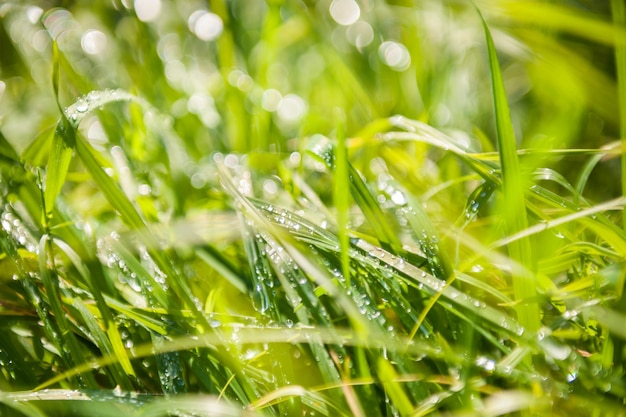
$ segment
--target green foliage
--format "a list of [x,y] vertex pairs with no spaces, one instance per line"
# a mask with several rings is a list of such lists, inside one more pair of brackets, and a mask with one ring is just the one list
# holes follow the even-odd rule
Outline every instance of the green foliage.
[[622,150],[625,127],[625,2],[505,1],[223,1],[93,1],[2,3],[0,11],[0,415],[44,417],[61,415],[222,416],[625,415],[624,373],[626,237],[623,226],[625,165]]

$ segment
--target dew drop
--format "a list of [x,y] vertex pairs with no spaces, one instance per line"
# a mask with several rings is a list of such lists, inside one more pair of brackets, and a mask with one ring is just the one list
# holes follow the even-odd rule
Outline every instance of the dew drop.
[[77,112],[82,113],[86,112],[89,108],[89,106],[87,102],[82,99],[76,103],[76,107],[75,108]]
[[406,204],[406,199],[404,195],[401,191],[397,190],[392,193],[391,198],[394,203],[398,205],[402,205]]
[[477,358],[475,362],[477,366],[481,368],[490,373],[494,371],[496,367],[496,365],[495,361],[486,357],[482,356],[481,356]]

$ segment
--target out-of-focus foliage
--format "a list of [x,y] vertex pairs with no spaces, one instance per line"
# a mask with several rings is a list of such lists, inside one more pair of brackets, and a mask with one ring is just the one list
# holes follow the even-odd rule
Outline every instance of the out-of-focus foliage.
[[0,415],[294,415],[419,416],[437,412],[449,415],[625,415],[623,297],[626,240],[622,229],[621,142],[626,69],[615,64],[626,60],[626,32],[623,1],[581,1],[235,0],[229,1],[101,0],[2,2],[0,12]]

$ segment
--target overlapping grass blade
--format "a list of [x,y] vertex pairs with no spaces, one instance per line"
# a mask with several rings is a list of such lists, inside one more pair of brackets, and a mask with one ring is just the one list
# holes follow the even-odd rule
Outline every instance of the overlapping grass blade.
[[122,339],[117,327],[114,322],[113,317],[103,297],[100,288],[93,282],[93,278],[104,278],[98,274],[92,278],[91,273],[83,263],[81,259],[76,252],[64,242],[57,239],[53,239],[54,244],[66,254],[70,259],[79,273],[84,282],[86,282],[94,297],[101,316],[102,324],[104,328],[104,333],[100,328],[100,324],[96,319],[87,309],[82,300],[76,299],[75,305],[91,332],[92,337],[96,340],[100,351],[106,354],[114,354],[119,358],[119,362],[121,369],[114,368],[114,374],[119,385],[124,389],[131,389],[132,385],[127,376],[134,377],[135,373],[125,349],[122,343]]
[[[374,229],[376,236],[383,246],[390,248],[401,248],[401,245],[391,225],[384,214],[358,171],[348,162],[348,173],[350,184],[350,191],[356,203],[363,212],[368,221],[370,226]],[[327,138],[320,135],[313,136],[309,142],[307,152],[325,165],[331,172],[335,167],[335,149]]]
[[[51,313],[54,315],[54,326],[49,330],[56,348],[59,352],[64,362],[66,367],[70,368],[80,363],[84,363],[86,359],[75,335],[73,332],[66,316],[61,297],[61,290],[59,284],[59,276],[54,264],[52,248],[52,241],[50,236],[45,235],[40,239],[39,250],[39,263],[41,280],[46,291],[47,301],[50,307],[50,312],[41,310],[41,315],[47,315]],[[79,385],[89,388],[96,389],[97,383],[94,377],[91,373],[83,373],[79,379]],[[51,320],[47,320],[48,324],[52,324]]]
[[[615,177],[624,134],[614,142],[617,125],[624,128],[623,100],[623,1],[570,5],[557,1],[476,1],[491,26],[477,25],[475,8],[455,2],[261,2],[212,2],[210,10],[185,1],[160,2],[161,13],[146,19],[140,3],[111,5],[101,0],[92,3],[67,2],[61,6],[8,4],[0,7],[0,43],[3,47],[0,87],[0,332],[0,413],[42,417],[67,414],[140,415],[381,415],[623,414],[624,384],[624,228],[618,225],[625,202]],[[490,67],[480,64],[486,38]],[[339,123],[334,108],[346,109]],[[215,34],[204,31],[211,20]],[[509,113],[515,118],[515,139]]]

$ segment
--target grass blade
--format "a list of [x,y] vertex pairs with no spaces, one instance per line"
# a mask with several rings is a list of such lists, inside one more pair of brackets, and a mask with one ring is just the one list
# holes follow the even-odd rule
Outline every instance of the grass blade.
[[342,272],[346,280],[346,285],[350,288],[350,263],[348,250],[349,246],[348,226],[350,205],[349,193],[344,192],[350,188],[348,169],[349,162],[346,145],[345,128],[345,115],[342,110],[337,109],[336,114],[338,125],[337,124],[336,136],[337,144],[336,149],[333,198],[337,212],[337,224],[339,243],[341,254],[341,260]]
[[[52,244],[52,240],[49,235],[45,235],[40,239],[39,252],[39,262],[41,279],[46,290],[51,311],[54,315],[54,320],[58,328],[58,332],[53,339],[57,349],[67,366],[71,367],[79,363],[84,363],[85,359],[83,351],[79,345],[75,335],[72,331],[62,303],[58,274],[55,268],[48,265],[48,262],[53,262]],[[88,388],[97,388],[97,384],[93,376],[90,372],[81,374],[80,384]]]
[[[495,112],[498,149],[500,156],[502,175],[502,192],[503,196],[502,209],[506,225],[506,232],[510,235],[523,231],[528,227],[524,191],[525,187],[516,150],[516,142],[502,76],[494,43],[488,27],[481,14],[482,22],[486,38],[492,82],[492,88]],[[509,255],[512,261],[513,279],[514,292],[516,300],[522,301],[517,310],[518,317],[521,325],[532,331],[536,331],[541,325],[538,306],[535,301],[537,294],[532,272],[535,268],[531,244],[529,238],[522,238],[508,245]]]
[[52,147],[47,166],[46,181],[44,195],[45,216],[51,217],[55,205],[55,201],[60,192],[65,181],[71,160],[75,139],[75,131],[70,125],[68,120],[63,115],[57,127],[52,140]]
[[[360,174],[349,162],[347,162],[348,176],[350,183],[350,191],[356,203],[363,212],[375,234],[383,246],[394,251],[398,249],[402,246],[392,226],[385,215]],[[331,171],[336,170],[336,151],[328,139],[320,135],[314,135],[308,144],[306,151],[318,161],[323,163]]]

